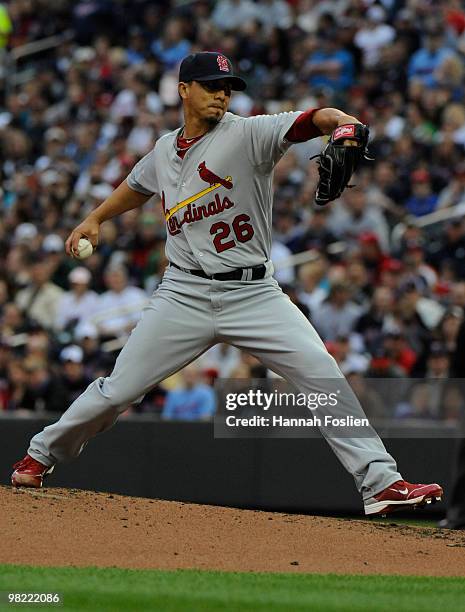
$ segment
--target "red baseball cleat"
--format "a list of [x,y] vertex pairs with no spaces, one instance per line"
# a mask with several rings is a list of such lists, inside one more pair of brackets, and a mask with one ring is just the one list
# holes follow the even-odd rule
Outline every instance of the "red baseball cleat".
[[378,494],[364,501],[365,515],[385,514],[408,507],[409,508],[422,507],[430,503],[434,503],[441,500],[443,495],[443,489],[437,484],[412,484],[400,479]]
[[30,455],[26,455],[26,457],[12,466],[16,470],[12,473],[11,480],[12,485],[16,487],[29,487],[38,488],[42,487],[44,476],[52,472],[55,466],[48,467],[34,459]]

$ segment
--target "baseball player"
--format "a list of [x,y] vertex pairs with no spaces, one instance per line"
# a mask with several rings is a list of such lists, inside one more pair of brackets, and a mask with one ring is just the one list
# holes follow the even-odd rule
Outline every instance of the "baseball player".
[[[270,258],[272,215],[272,178],[274,166],[292,144],[323,135],[332,135],[320,158],[320,180],[315,201],[322,205],[340,194],[356,164],[352,161],[364,152],[369,130],[354,118],[332,107],[243,118],[227,112],[232,90],[244,90],[247,84],[234,73],[230,60],[220,53],[202,52],[187,57],[181,62],[178,89],[183,108],[184,126],[159,138],[152,150],[135,166],[125,181],[70,234],[65,246],[69,256],[77,252],[79,238],[85,237],[97,246],[100,225],[110,218],[143,205],[154,193],[160,195],[167,228],[166,254],[170,264],[142,316],[119,355],[111,375],[95,380],[57,421],[32,438],[27,456],[15,466],[11,481],[14,486],[41,487],[45,475],[51,472],[55,464],[78,456],[89,439],[111,427],[128,405],[137,403],[156,384],[193,361],[214,344],[224,341],[251,353],[303,393],[315,393],[315,380],[333,378],[345,382],[343,375],[309,321],[287,297],[274,279]],[[438,484],[411,484],[403,480],[394,461],[375,432],[370,437],[334,438],[327,427],[319,428],[346,469],[352,474],[368,515],[386,513],[397,508],[418,506],[442,498],[443,490]],[[356,397],[346,383],[338,408],[341,414],[366,418]]]

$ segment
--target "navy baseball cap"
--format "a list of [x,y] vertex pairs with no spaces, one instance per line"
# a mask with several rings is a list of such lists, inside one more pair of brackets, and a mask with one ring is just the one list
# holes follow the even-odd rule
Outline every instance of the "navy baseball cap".
[[231,83],[232,89],[238,91],[242,91],[246,89],[246,82],[241,78],[234,75],[232,64],[230,60],[225,56],[216,52],[199,52],[188,56],[183,59],[180,66],[179,75],[179,82],[202,81],[210,81],[222,79],[228,79]]

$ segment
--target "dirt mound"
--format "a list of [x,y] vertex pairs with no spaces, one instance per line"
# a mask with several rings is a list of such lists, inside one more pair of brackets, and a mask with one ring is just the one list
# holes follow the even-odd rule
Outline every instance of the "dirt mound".
[[250,571],[326,572],[367,574],[388,573],[444,576],[465,576],[465,533],[430,528],[404,527],[361,520],[349,520],[236,509],[129,497],[71,489],[17,490],[0,486],[0,531],[2,538],[0,549],[0,562],[37,565],[113,566],[129,568],[157,568],[164,569],[187,568]]

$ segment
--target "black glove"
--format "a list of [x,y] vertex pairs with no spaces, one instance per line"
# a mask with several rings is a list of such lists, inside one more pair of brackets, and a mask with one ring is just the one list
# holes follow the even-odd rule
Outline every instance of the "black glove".
[[[369,160],[367,148],[369,129],[365,124],[344,124],[336,128],[321,153],[315,156],[318,160],[320,176],[315,196],[315,204],[322,206],[338,198],[347,186],[353,173],[357,168],[362,157]],[[355,146],[343,144],[346,140],[355,141]]]

